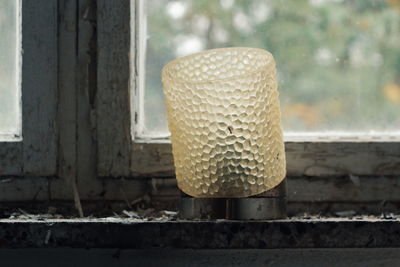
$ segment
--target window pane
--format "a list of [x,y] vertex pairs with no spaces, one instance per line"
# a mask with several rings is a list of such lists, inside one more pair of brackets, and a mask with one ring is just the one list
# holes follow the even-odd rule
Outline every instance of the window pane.
[[19,37],[20,33],[19,12],[19,1],[13,0],[1,0],[0,3],[0,65],[0,140],[10,136],[21,136],[20,87],[20,77],[19,73],[20,65],[20,42]]
[[319,135],[371,135],[378,134],[392,135],[400,132],[400,1],[380,0],[353,1],[337,0],[255,0],[251,1],[237,0],[211,0],[205,1],[187,0],[183,1],[147,0],[147,41],[145,54],[144,111],[139,114],[139,121],[143,122],[142,135],[160,135],[168,133],[160,78],[162,66],[174,58],[209,48],[233,46],[244,46],[264,48],[273,54],[277,62],[283,125],[285,134],[290,135],[312,134]]

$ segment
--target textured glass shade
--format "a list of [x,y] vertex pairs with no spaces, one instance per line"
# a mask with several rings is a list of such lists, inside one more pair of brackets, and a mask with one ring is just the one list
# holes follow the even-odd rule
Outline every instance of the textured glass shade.
[[223,48],[205,51],[177,59],[164,66],[162,73],[162,79],[167,108],[168,122],[171,138],[177,182],[180,189],[187,194],[196,197],[234,198],[255,195],[266,191],[278,185],[286,175],[284,146],[282,135],[275,63],[272,55],[264,50],[252,48]]

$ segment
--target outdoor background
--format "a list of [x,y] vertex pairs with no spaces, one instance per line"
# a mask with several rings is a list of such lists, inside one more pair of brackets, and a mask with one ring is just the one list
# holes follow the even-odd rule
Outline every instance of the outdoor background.
[[13,135],[19,134],[21,117],[20,112],[20,92],[18,81],[18,60],[19,46],[17,38],[18,34],[18,6],[18,1],[14,0],[0,0],[0,135],[12,134]]
[[400,131],[400,0],[251,0],[187,0],[183,1],[147,0],[147,37],[145,85],[145,112],[144,116],[145,128],[144,134],[153,135],[166,134],[167,128],[160,75],[163,65],[175,58],[205,49],[220,47],[239,46],[258,47],[270,51],[274,56],[277,64],[283,125],[286,134],[295,133],[316,133],[329,135],[335,132],[340,134],[351,133],[375,134],[381,132],[388,134]]

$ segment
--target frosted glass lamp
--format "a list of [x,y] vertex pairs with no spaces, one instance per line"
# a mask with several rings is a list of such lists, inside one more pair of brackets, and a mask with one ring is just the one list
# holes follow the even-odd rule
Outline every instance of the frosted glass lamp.
[[193,197],[208,198],[241,198],[259,194],[269,190],[276,186],[284,179],[286,172],[284,147],[282,134],[275,64],[273,56],[263,49],[241,48],[225,48],[208,50],[174,60],[164,66],[162,73],[163,88],[166,100],[168,122],[171,138],[178,187],[185,193]]

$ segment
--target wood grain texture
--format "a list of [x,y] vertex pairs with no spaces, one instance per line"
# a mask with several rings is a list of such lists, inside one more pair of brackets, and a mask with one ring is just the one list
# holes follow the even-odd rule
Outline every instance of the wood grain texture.
[[[59,138],[58,161],[58,176],[66,181],[70,181],[76,178],[76,138],[77,134],[76,119],[76,76],[77,58],[76,54],[77,48],[77,22],[76,18],[77,8],[77,1],[73,0],[59,0],[59,48],[58,91],[59,98],[58,111]],[[72,195],[72,190],[64,190]]]
[[374,202],[372,201],[378,202],[393,201],[400,202],[400,176],[337,176],[319,177],[297,176],[292,176],[287,178],[288,184],[288,200],[295,202]]
[[99,176],[129,176],[130,172],[131,129],[130,98],[130,61],[129,57],[131,49],[130,35],[131,33],[131,1],[127,0],[116,1],[100,0],[97,3],[98,39],[98,84],[96,98],[98,157],[97,170]]
[[57,142],[56,116],[57,104],[57,18],[57,1],[37,0],[24,0],[22,4],[22,42],[23,54],[22,77],[23,134],[23,175],[52,175],[56,174]]
[[56,171],[57,137],[56,115],[57,99],[57,1],[38,0],[40,1],[26,0],[22,2],[22,43],[23,55],[22,74],[22,110],[23,138],[22,142],[0,142],[0,175],[16,175],[20,176],[27,175],[54,175]]
[[[400,142],[286,142],[285,145],[287,164],[287,174],[297,176],[303,175],[312,176],[349,175],[396,175],[400,174]],[[140,143],[133,145],[132,154],[132,175],[136,177],[144,176],[148,177],[157,176],[164,176],[169,177],[174,176],[174,172],[173,159],[171,149],[171,143]]]
[[[320,202],[343,203],[355,203],[380,202],[383,206],[385,202],[400,202],[400,176],[346,176],[320,176],[316,177],[302,176],[289,176],[286,178],[287,188],[287,198],[289,202],[294,202],[313,203]],[[175,178],[159,178],[151,180],[153,194],[160,196],[166,196],[178,198],[181,194],[177,187]]]
[[286,143],[287,169],[289,175],[307,175],[311,176],[328,175],[342,175],[346,174],[361,175],[395,175],[400,174],[400,142],[363,142],[294,142]]
[[146,144],[133,144],[132,148],[131,163],[131,169],[133,177],[175,177],[175,172],[174,168],[171,144],[161,144],[148,143]]
[[0,176],[7,175],[21,175],[23,171],[22,157],[22,153],[23,149],[22,142],[0,142]]
[[[287,179],[287,192],[288,207],[292,214],[315,213],[330,211],[343,211],[350,210],[362,214],[368,211],[378,214],[384,212],[398,212],[400,201],[400,176],[336,176],[324,177],[290,176]],[[81,188],[80,195],[82,201],[110,201],[131,202],[146,194],[164,202],[168,200],[174,203],[180,195],[175,178],[145,179],[102,178],[97,180],[99,185],[92,188]],[[44,201],[73,200],[71,189],[67,187],[65,180],[55,177],[2,177],[0,181],[0,202],[27,201]]]
[[5,206],[5,202],[20,201],[28,201],[32,203],[36,201],[46,201],[50,200],[49,189],[52,179],[48,177],[26,176],[20,177],[12,176],[10,177],[2,177],[0,180],[0,201]]
[[79,0],[77,23],[79,24],[79,29],[77,33],[77,58],[78,62],[76,75],[77,81],[77,99],[76,103],[77,107],[77,129],[76,150],[77,170],[76,177],[77,181],[76,186],[76,191],[81,195],[85,192],[96,191],[96,188],[100,187],[100,181],[97,180],[97,168],[96,164],[97,160],[96,155],[97,149],[95,140],[96,134],[96,119],[95,100],[97,88],[96,71],[97,65],[97,57],[96,18],[97,14],[96,9],[96,1],[90,0]]
[[[4,176],[0,178],[0,203],[5,206],[7,202],[28,202],[33,205],[44,201],[73,201],[73,196],[71,186],[66,180],[56,177],[42,177],[36,176],[32,177],[28,176],[23,177],[15,176]],[[148,193],[148,184],[149,180],[137,179],[132,180],[109,178],[103,178],[97,180],[97,186],[92,187],[80,188],[80,197],[82,201],[112,201],[131,202]]]

